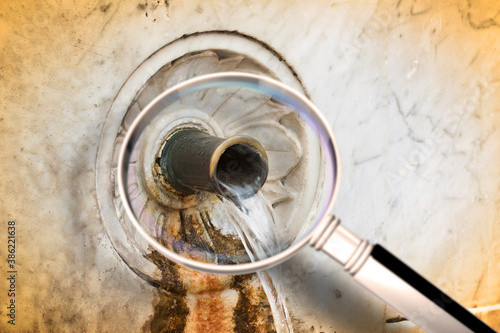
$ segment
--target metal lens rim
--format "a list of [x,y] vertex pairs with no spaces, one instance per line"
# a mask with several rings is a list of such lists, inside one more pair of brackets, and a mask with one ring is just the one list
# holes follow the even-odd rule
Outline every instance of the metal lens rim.
[[[150,102],[134,121],[125,137],[119,154],[117,178],[120,196],[125,210],[128,217],[141,236],[156,250],[167,258],[179,264],[192,269],[208,273],[225,274],[247,274],[272,267],[288,259],[309,242],[315,231],[319,232],[318,227],[321,221],[327,218],[332,208],[338,191],[340,172],[338,151],[333,134],[322,114],[308,99],[289,87],[277,81],[270,78],[248,73],[226,72],[200,76],[183,82],[167,90]],[[162,245],[144,229],[133,211],[127,189],[128,166],[134,147],[143,131],[150,122],[169,105],[184,95],[201,90],[223,87],[237,87],[250,89],[271,96],[278,101],[288,105],[306,121],[308,125],[313,127],[320,140],[322,151],[326,156],[326,168],[331,171],[331,175],[325,181],[328,191],[327,205],[321,210],[321,217],[301,239],[285,250],[271,257],[250,263],[231,265],[220,265],[207,263],[194,260],[175,253]]]

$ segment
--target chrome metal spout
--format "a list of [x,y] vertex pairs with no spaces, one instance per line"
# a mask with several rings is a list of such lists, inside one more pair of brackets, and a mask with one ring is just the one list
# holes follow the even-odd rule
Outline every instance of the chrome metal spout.
[[239,195],[243,198],[252,196],[264,185],[268,174],[268,161],[266,152],[260,143],[251,137],[243,136],[236,136],[224,139],[210,135],[198,129],[182,129],[171,135],[167,140],[162,149],[159,163],[163,174],[168,183],[176,190],[185,194],[192,194],[198,191],[206,191],[228,197],[234,196],[230,189],[238,189]]

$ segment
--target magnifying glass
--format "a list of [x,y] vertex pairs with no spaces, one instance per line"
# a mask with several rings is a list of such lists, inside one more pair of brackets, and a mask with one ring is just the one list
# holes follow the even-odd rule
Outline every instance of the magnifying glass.
[[[126,135],[119,155],[117,181],[122,202],[128,218],[142,237],[157,251],[170,260],[192,269],[209,273],[224,274],[245,274],[270,268],[288,259],[303,247],[308,245],[326,253],[338,262],[353,276],[354,280],[427,332],[494,332],[492,329],[382,247],[361,239],[340,224],[340,219],[331,214],[338,190],[340,172],[338,151],[333,134],[322,114],[307,98],[283,84],[270,78],[252,74],[231,72],[205,75],[183,82],[159,95],[136,118]],[[192,183],[188,188],[208,189],[232,200],[241,211],[233,210],[232,218],[242,220],[231,228],[243,239],[245,251],[223,251],[214,254],[214,246],[208,251],[197,239],[181,239],[173,237],[166,232],[158,232],[158,223],[150,220],[144,212],[144,203],[135,204],[134,184],[141,181],[137,161],[141,155],[155,153],[142,149],[150,146],[147,133],[160,122],[163,113],[170,108],[188,108],[186,101],[201,98],[208,95],[221,96],[230,96],[236,92],[248,91],[249,100],[265,100],[289,109],[296,114],[319,148],[318,153],[312,159],[324,173],[322,180],[317,187],[317,205],[302,208],[310,211],[301,222],[279,221],[260,216],[248,217],[249,209],[241,209],[247,199],[252,201],[252,190],[257,191],[264,182],[267,172],[255,172],[253,165],[260,168],[267,167],[267,156],[260,146],[250,138],[220,140],[209,137],[192,128],[190,132],[170,132],[162,146],[160,160],[164,157],[181,163],[176,172],[169,169],[168,161],[163,163],[163,173],[171,178],[174,185],[176,178],[180,188],[184,183],[175,177],[181,172],[186,183]],[[241,156],[251,156],[244,165],[248,173],[258,178],[258,186],[254,186],[236,201],[237,191],[231,196],[222,176],[221,165],[231,166],[232,158],[237,160]],[[199,159],[209,161],[198,167],[206,171],[207,175],[198,179],[187,168]],[[192,148],[200,141],[210,152],[208,159]],[[237,179],[246,179],[244,174]]]

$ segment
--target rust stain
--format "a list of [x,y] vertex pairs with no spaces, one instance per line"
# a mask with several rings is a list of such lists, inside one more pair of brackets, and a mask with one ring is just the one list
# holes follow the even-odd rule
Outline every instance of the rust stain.
[[[154,307],[154,314],[144,326],[146,332],[205,332],[274,332],[274,323],[269,303],[256,274],[241,276],[231,276],[210,274],[195,271],[176,264],[169,261],[156,251],[146,257],[158,267],[162,275],[161,280],[153,283],[158,289],[158,300]],[[218,261],[232,260],[245,252],[241,240],[232,235],[225,235],[212,224],[208,207],[214,203],[209,201],[194,207],[173,211],[169,214],[165,214],[161,225],[169,236],[177,240],[171,243],[171,249],[188,257],[203,261],[212,262],[216,257]]]
[[158,266],[162,273],[162,279],[155,284],[158,289],[158,299],[154,307],[154,313],[149,320],[143,327],[144,332],[248,332],[274,332],[275,328],[270,305],[256,274],[237,276],[218,275],[198,272],[168,261],[157,252],[153,252],[147,258]]
[[190,311],[186,304],[186,300],[182,297],[176,296],[165,291],[166,290],[159,289],[159,300],[154,309],[154,314],[149,323],[150,333],[162,333],[166,332],[177,333],[181,333],[185,331],[186,323],[186,319]]
[[234,325],[232,320],[233,310],[233,303],[236,303],[231,298],[232,293],[236,299],[237,291],[229,291],[233,277],[227,276],[203,273],[197,272],[183,267],[179,269],[188,294],[187,297],[189,303],[191,303],[190,309],[191,313],[187,321],[186,332],[232,332]]
[[169,262],[160,254],[154,250],[147,258],[157,265],[162,273],[162,279],[158,283],[158,295],[159,299],[157,303],[154,307],[154,314],[145,324],[142,330],[154,333],[161,333],[165,332],[180,333],[184,332],[189,311],[186,300],[187,291],[179,276],[179,265]]
[[233,283],[233,287],[239,290],[239,297],[233,314],[233,318],[235,325],[235,332],[244,333],[253,333],[257,332],[261,333],[268,332],[276,332],[270,306],[268,300],[256,275],[236,276]]
[[221,296],[221,291],[209,292],[198,296],[193,311],[195,315],[194,327],[196,332],[225,332],[232,331],[233,327],[232,316],[232,309],[227,309]]
[[179,271],[184,287],[189,294],[200,294],[205,292],[220,291],[230,288],[233,278],[232,276],[211,274],[199,272],[180,266],[179,267]]

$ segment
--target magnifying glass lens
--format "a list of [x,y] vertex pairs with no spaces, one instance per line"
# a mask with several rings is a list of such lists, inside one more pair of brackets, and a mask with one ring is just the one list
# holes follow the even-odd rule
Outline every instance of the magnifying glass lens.
[[200,77],[184,82],[160,95],[145,108],[131,126],[124,140],[118,164],[118,183],[127,219],[139,235],[148,241],[152,248],[174,261],[199,270],[217,273],[242,273],[269,267],[286,259],[307,243],[314,227],[332,207],[337,184],[337,152],[332,135],[320,113],[305,97],[276,81],[252,74],[236,73],[220,73]]

